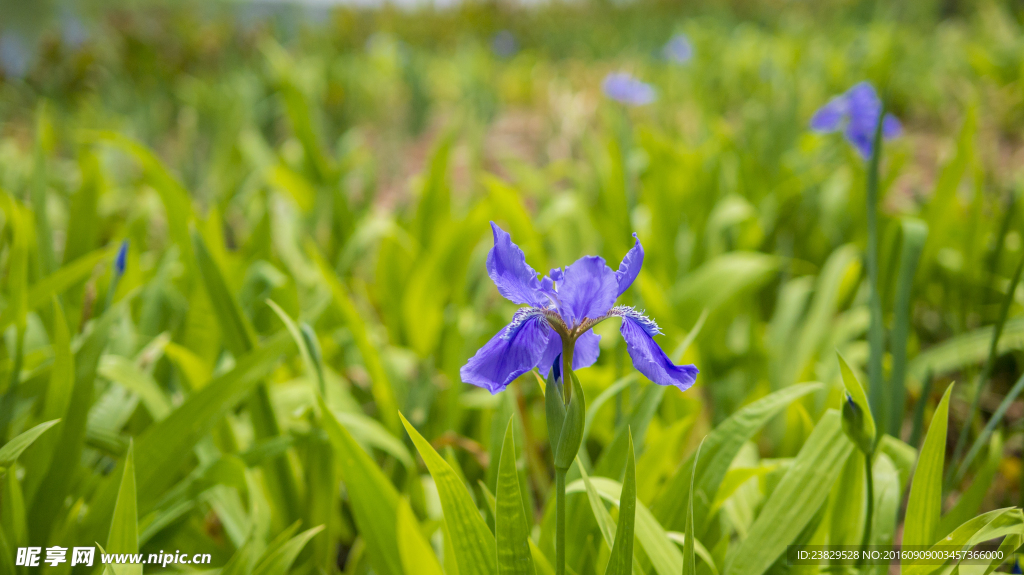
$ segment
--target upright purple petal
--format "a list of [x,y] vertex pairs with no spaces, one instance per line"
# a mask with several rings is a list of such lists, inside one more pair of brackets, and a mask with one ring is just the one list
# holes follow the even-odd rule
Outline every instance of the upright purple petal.
[[881,109],[881,101],[875,89],[870,83],[865,81],[857,84],[852,87],[846,92],[845,97],[847,98],[851,122],[862,122],[873,126],[877,121],[878,115]]
[[619,306],[616,310],[622,318],[622,324],[620,331],[627,344],[627,350],[636,369],[653,382],[662,385],[672,385],[684,391],[693,385],[699,370],[693,365],[675,366],[652,337],[661,332],[654,322],[633,309]]
[[811,129],[818,132],[832,132],[838,130],[848,113],[848,102],[845,95],[841,95],[833,98],[827,103],[816,111],[810,122]]
[[516,378],[537,366],[551,339],[558,339],[542,315],[518,312],[514,320],[477,351],[461,369],[460,374],[462,381],[484,388],[494,394],[503,390]]
[[563,281],[557,290],[561,306],[559,311],[566,322],[571,324],[580,322],[585,318],[594,319],[605,315],[611,308],[618,295],[618,284],[615,273],[605,263],[605,259],[595,256],[584,256],[565,269]]
[[541,286],[536,273],[526,262],[524,253],[518,246],[511,241],[510,235],[491,221],[494,240],[494,246],[488,254],[487,263],[488,274],[497,287],[500,294],[514,303],[540,307],[546,302],[546,298],[540,293]]
[[[573,370],[583,369],[592,365],[597,361],[600,353],[599,341],[601,336],[595,334],[593,330],[589,330],[577,339],[574,350],[573,361]],[[538,363],[538,369],[542,376],[546,378],[554,363],[561,356],[562,346],[560,338],[556,336],[549,337],[547,348]]]
[[626,291],[635,280],[641,269],[644,256],[644,250],[635,233],[633,234],[635,244],[624,257],[618,269],[615,273],[617,284],[617,297]]

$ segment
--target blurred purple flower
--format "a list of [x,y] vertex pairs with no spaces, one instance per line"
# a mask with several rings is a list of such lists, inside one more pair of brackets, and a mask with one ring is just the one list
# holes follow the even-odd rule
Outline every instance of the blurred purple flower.
[[491,42],[491,49],[494,54],[502,58],[510,57],[517,53],[519,49],[518,41],[510,31],[506,30],[502,30],[493,35]]
[[670,61],[679,64],[683,64],[689,62],[693,57],[693,48],[687,35],[680,33],[673,36],[664,46],[662,52],[664,57]]
[[69,11],[63,14],[60,20],[61,39],[63,44],[74,50],[80,48],[89,38],[89,32],[82,20],[74,14]]
[[652,337],[661,333],[656,323],[631,306],[614,306],[615,300],[631,286],[642,268],[644,252],[639,239],[625,256],[617,270],[612,270],[601,257],[585,256],[563,269],[557,268],[538,281],[538,273],[526,263],[524,253],[511,239],[510,235],[492,222],[494,245],[487,257],[487,269],[500,294],[514,303],[525,305],[515,313],[510,323],[482,347],[460,370],[461,380],[486,389],[493,394],[500,392],[519,376],[535,368],[545,376],[555,367],[557,376],[562,350],[571,350],[572,369],[580,369],[592,365],[598,359],[600,337],[591,329],[603,320],[613,317],[622,318],[620,331],[635,368],[658,385],[672,385],[684,391],[694,383],[699,370],[693,365],[675,365]]
[[[845,93],[835,97],[815,112],[810,122],[811,130],[821,133],[828,133],[842,130],[848,142],[866,159],[871,156],[874,133],[882,105],[874,87],[869,82],[860,82],[852,87]],[[887,113],[883,119],[882,134],[885,139],[891,139],[898,136],[902,129],[899,120]]]
[[0,36],[0,70],[6,76],[10,78],[22,78],[27,74],[32,56],[30,48],[21,36],[13,33],[7,33]]
[[633,106],[645,105],[654,102],[657,96],[655,89],[650,85],[635,78],[625,72],[615,72],[607,75],[603,81],[602,86],[603,91],[607,97],[621,103]]

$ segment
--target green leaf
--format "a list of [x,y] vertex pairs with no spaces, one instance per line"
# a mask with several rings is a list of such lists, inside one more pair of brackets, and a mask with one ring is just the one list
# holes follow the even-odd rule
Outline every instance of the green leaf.
[[[931,549],[958,547],[965,549],[979,543],[1010,535],[1021,535],[1024,531],[1024,515],[1019,508],[1004,508],[991,511],[975,517],[962,524],[951,533],[934,544],[929,544]],[[901,564],[901,575],[927,575],[942,569],[939,565],[922,564],[908,561]]]
[[327,433],[335,451],[349,498],[352,513],[360,534],[367,546],[369,560],[374,570],[383,575],[401,575],[403,572],[399,554],[396,525],[399,501],[399,495],[390,481],[369,456],[355,441],[346,428],[339,423],[322,399],[318,397],[321,425]]
[[189,238],[189,225],[194,216],[188,191],[168,170],[154,153],[143,145],[121,134],[107,131],[88,132],[86,136],[96,142],[110,145],[130,155],[140,164],[147,179],[160,196],[166,211],[166,220],[168,224],[171,238],[181,248],[185,266],[193,267],[192,248]]
[[943,472],[948,420],[949,403],[953,384],[949,384],[934,414],[923,443],[911,484],[904,522],[903,545],[931,545],[935,541],[941,513]]
[[[896,466],[885,452],[879,451],[875,456],[872,468],[874,487],[874,504],[873,521],[870,545],[893,545],[903,493],[901,480]],[[887,575],[889,571],[889,564],[870,566],[866,572],[872,575]],[[852,456],[851,459],[863,460],[858,456]],[[856,543],[860,543],[859,538]]]
[[37,438],[60,421],[58,418],[57,419],[41,423],[15,437],[0,449],[0,468],[8,468],[16,461],[23,451],[29,447]]
[[[650,510],[641,502],[637,501],[635,515],[635,536],[654,569],[658,575],[680,575],[683,563],[683,554],[673,542],[678,540],[684,535],[666,531],[656,519]],[[588,479],[596,492],[604,500],[614,504],[620,500],[622,487],[619,482],[603,477],[589,477]],[[702,544],[698,538],[694,538],[694,542],[696,554],[706,561],[713,566],[712,556]],[[573,482],[565,488],[567,494],[584,492],[586,488],[586,481],[581,479]],[[605,509],[604,514],[608,515],[608,522],[610,525],[610,516]]]
[[962,492],[955,505],[940,520],[937,536],[941,537],[951,532],[954,527],[959,525],[978,513],[987,494],[999,470],[1003,455],[1003,442],[1001,433],[997,432],[991,436],[988,446],[988,456],[981,464],[968,488]]
[[106,355],[101,360],[98,370],[99,375],[111,381],[116,382],[131,391],[137,394],[154,420],[159,421],[165,418],[172,410],[170,402],[155,380],[149,374],[138,368],[134,362],[122,356]]
[[385,371],[376,346],[371,343],[366,326],[347,290],[318,252],[316,246],[311,244],[307,250],[316,263],[323,279],[330,289],[335,304],[339,310],[355,342],[371,380],[371,389],[381,418],[389,429],[397,434],[399,428],[397,414],[397,406],[393,388]]
[[779,264],[779,260],[774,256],[753,252],[730,252],[714,259],[687,275],[677,292],[677,306],[684,309],[707,310],[711,313],[740,293],[754,288],[771,278]]
[[513,420],[510,420],[506,429],[499,464],[496,493],[495,520],[495,530],[497,557],[497,570],[499,574],[522,575],[533,575],[534,568],[528,542],[529,538],[529,523],[524,507],[518,480],[515,445],[513,434]]
[[293,563],[309,540],[325,528],[320,524],[295,536],[262,558],[253,571],[253,575],[275,575],[287,573]]
[[256,337],[253,328],[243,313],[237,300],[228,288],[221,270],[209,251],[199,231],[193,230],[191,234],[191,240],[200,272],[228,350],[236,357],[241,357],[251,351],[256,346]]
[[842,463],[849,457],[853,447],[842,432],[840,414],[834,410],[828,410],[818,423],[784,476],[773,491],[726,568],[725,575],[762,575],[800,534],[818,511],[843,467]]
[[3,504],[0,508],[0,531],[11,546],[16,547],[22,547],[28,545],[28,539],[25,500],[16,472],[8,472],[0,479],[3,483],[0,493]]
[[446,524],[459,570],[459,575],[492,575],[497,572],[496,559],[496,545],[495,540],[472,500],[461,478],[405,418],[399,413],[404,426],[425,463],[437,487]]
[[[602,534],[603,539],[610,550],[615,540],[616,526],[615,522],[602,502],[601,497],[580,459],[577,457],[576,463],[583,482],[590,506]],[[567,493],[573,487],[570,485],[567,489]]]
[[888,429],[892,434],[899,435],[904,415],[906,399],[907,344],[910,332],[911,308],[911,297],[914,278],[928,233],[928,226],[923,221],[909,217],[904,217],[900,221],[902,236],[900,257],[893,313],[894,323],[891,335],[890,347],[892,356],[892,367],[889,380],[890,406],[890,418]]
[[396,521],[398,549],[402,565],[406,575],[445,575],[431,546],[420,530],[419,524],[407,500],[401,499],[398,504]]
[[[107,540],[106,549],[108,553],[135,554],[139,551],[138,534],[138,521],[133,442],[130,441],[126,457],[120,486]],[[141,564],[113,565],[114,573],[118,575],[127,574],[134,574],[141,575],[143,569]]]
[[[822,389],[822,384],[798,384],[779,390],[744,407],[715,427],[705,440],[703,449],[704,457],[696,471],[697,484],[694,501],[694,524],[698,537],[703,531],[709,507],[714,500],[730,465],[744,443],[748,441],[756,431],[792,402],[809,393]],[[652,505],[661,524],[672,530],[684,530],[688,503],[686,499],[691,479],[694,458],[690,456],[667,482]]]
[[1024,376],[1021,376],[1004,398],[977,438],[960,465],[952,483],[959,484],[960,480],[964,477],[971,465],[995,429],[1002,421],[1009,408],[1024,389]]
[[[52,451],[46,473],[38,487],[30,507],[29,520],[30,535],[34,538],[44,538],[49,534],[53,522],[57,517],[71,488],[72,481],[78,472],[79,467],[68,462],[79,462],[84,446],[89,409],[93,402],[96,371],[101,354],[107,345],[109,329],[116,319],[120,319],[123,308],[120,304],[109,309],[95,322],[76,353],[74,358],[75,374],[67,411],[58,428],[59,437]],[[116,495],[117,481],[112,475],[107,481],[111,487],[105,516],[93,526],[96,530],[90,540],[97,540],[107,527]]]
[[633,566],[633,551],[635,515],[637,502],[636,494],[635,458],[631,434],[629,439],[625,474],[619,501],[619,516],[615,536],[606,570],[606,575],[631,575]]
[[245,544],[236,551],[221,570],[219,575],[251,575],[255,565],[257,550],[257,543],[254,539],[250,538]]
[[694,543],[695,533],[693,521],[693,488],[695,484],[695,473],[699,462],[701,449],[703,446],[704,441],[703,439],[694,456],[695,463],[692,467],[690,487],[688,495],[687,516],[686,525],[684,533],[685,538],[683,554],[683,564],[682,575],[696,575],[696,569],[694,551]]

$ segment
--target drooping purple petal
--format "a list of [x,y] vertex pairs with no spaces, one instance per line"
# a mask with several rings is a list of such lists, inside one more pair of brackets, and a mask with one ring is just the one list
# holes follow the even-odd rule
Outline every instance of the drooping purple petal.
[[573,361],[573,369],[576,370],[589,367],[596,362],[600,354],[600,348],[599,344],[601,336],[594,333],[593,330],[588,330],[577,339],[574,350]]
[[491,221],[494,240],[494,246],[488,254],[487,263],[488,274],[497,287],[500,294],[514,303],[540,307],[546,302],[546,298],[540,293],[541,286],[534,269],[526,263],[523,251],[511,241],[510,235]]
[[699,370],[694,365],[674,365],[652,336],[660,333],[656,323],[632,308],[620,306],[613,310],[614,314],[622,317],[622,325],[620,331],[627,344],[627,350],[636,369],[653,382],[662,385],[672,385],[684,391],[693,385]]
[[562,282],[559,286],[558,293],[561,306],[559,310],[564,320],[570,324],[578,323],[585,318],[595,319],[604,315],[610,310],[618,294],[616,274],[606,264],[603,258],[595,256],[584,256],[566,268]]
[[848,141],[858,152],[861,157],[865,159],[870,158],[873,148],[873,130],[858,129],[852,122],[845,131],[845,136]]
[[635,233],[633,234],[635,244],[624,257],[618,269],[615,273],[617,284],[617,297],[626,291],[635,280],[641,269],[644,256],[644,250]]
[[[575,344],[573,358],[573,370],[583,369],[592,365],[597,361],[600,353],[599,343],[601,336],[595,334],[593,330],[589,330],[578,338]],[[546,378],[556,360],[560,361],[562,346],[560,338],[552,335],[549,339],[547,347],[538,364],[538,371]]]
[[613,100],[627,105],[638,106],[652,103],[657,97],[656,91],[652,86],[637,79],[627,73],[615,72],[607,75],[602,83],[602,89],[606,96]]
[[886,114],[883,120],[882,133],[883,137],[887,139],[891,139],[899,136],[902,131],[902,126],[899,120],[891,114]]
[[459,371],[462,381],[484,388],[494,394],[503,390],[516,378],[537,366],[551,339],[557,339],[557,336],[547,323],[546,319],[535,310],[525,309],[517,313],[512,322],[504,328],[482,347],[475,354]]
[[818,109],[812,117],[810,122],[810,126],[812,130],[825,133],[838,130],[848,113],[848,103],[845,95],[841,95],[831,99],[828,103]]

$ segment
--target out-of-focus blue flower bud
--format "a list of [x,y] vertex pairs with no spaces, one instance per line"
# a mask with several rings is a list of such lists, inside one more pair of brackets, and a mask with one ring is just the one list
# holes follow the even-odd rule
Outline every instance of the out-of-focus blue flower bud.
[[114,273],[118,278],[124,274],[126,267],[126,261],[129,245],[129,240],[125,239],[121,244],[114,262]]

